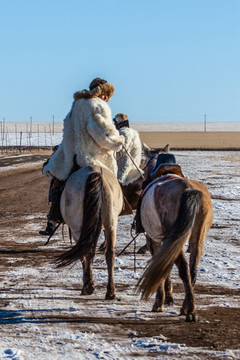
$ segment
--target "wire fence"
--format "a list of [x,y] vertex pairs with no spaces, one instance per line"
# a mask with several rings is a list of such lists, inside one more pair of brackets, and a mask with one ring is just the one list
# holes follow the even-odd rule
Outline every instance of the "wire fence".
[[[18,152],[38,150],[41,148],[50,149],[62,141],[63,122],[33,122],[31,118],[30,122],[12,122],[0,121],[0,151],[2,154],[6,152]],[[142,132],[176,132],[180,131],[213,132],[231,131],[236,132],[240,132],[240,122],[205,122],[204,123],[196,122],[134,122],[129,125],[141,133]]]
[[7,123],[3,121],[0,124],[0,143],[1,153],[10,152],[22,152],[26,150],[29,151],[42,148],[51,148],[60,143],[62,139],[62,122],[54,126],[52,123]]

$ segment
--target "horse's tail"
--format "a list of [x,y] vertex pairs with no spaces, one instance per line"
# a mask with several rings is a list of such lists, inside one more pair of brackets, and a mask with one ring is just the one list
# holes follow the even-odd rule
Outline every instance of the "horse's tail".
[[71,264],[89,254],[90,250],[94,254],[99,236],[101,231],[102,225],[102,202],[103,184],[101,174],[94,172],[90,173],[86,181],[85,188],[84,200],[83,205],[83,212],[82,227],[80,236],[76,244],[69,250],[60,255],[57,259],[57,267],[63,267]]
[[142,298],[146,299],[155,292],[161,283],[168,275],[174,263],[182,251],[183,246],[191,231],[195,221],[195,218],[201,207],[201,200],[202,194],[200,191],[191,189],[186,189],[182,195],[179,208],[178,215],[174,223],[168,232],[164,234],[163,243],[150,261],[144,273],[139,280],[137,286],[138,290],[142,293]]

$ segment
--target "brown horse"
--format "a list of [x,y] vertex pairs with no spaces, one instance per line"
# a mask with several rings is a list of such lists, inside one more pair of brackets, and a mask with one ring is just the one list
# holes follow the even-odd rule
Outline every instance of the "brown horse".
[[148,174],[150,168],[151,167],[147,166],[149,162],[152,163],[152,162],[160,152],[168,153],[169,145],[167,145],[163,148],[152,148],[148,147],[145,143],[142,143],[142,158],[140,168],[145,171],[144,172],[144,176],[139,176],[139,178],[126,186],[121,186],[122,188],[123,193],[128,202],[131,206],[132,210],[136,210],[139,198],[141,194],[142,190],[142,185]]
[[[156,292],[156,299],[152,311],[163,311],[164,302],[170,305],[173,301],[170,274],[174,262],[178,268],[179,275],[184,284],[185,292],[185,298],[182,305],[181,314],[186,316],[186,321],[196,321],[196,309],[194,293],[193,289],[196,281],[197,266],[200,261],[207,232],[212,223],[212,204],[210,195],[206,187],[203,183],[173,174],[169,174],[165,173],[148,186],[146,192],[141,201],[141,221],[147,236],[148,246],[151,250],[152,258],[144,273],[138,283],[138,288],[142,293],[142,298],[146,299],[152,294]],[[189,241],[190,260],[188,265],[185,255],[184,246],[186,241]],[[157,159],[148,164],[148,171],[151,171]]]
[[113,274],[114,269],[115,249],[116,236],[118,217],[123,207],[123,197],[121,188],[116,178],[109,169],[93,166],[80,169],[73,173],[67,181],[61,197],[61,213],[64,221],[70,229],[72,236],[76,243],[72,248],[61,255],[57,260],[58,267],[66,266],[79,260],[81,260],[83,268],[83,282],[82,295],[89,295],[94,292],[94,288],[92,270],[92,265],[95,253],[97,243],[101,230],[104,229],[106,248],[105,254],[108,271],[108,281],[105,299],[115,299],[115,290]]

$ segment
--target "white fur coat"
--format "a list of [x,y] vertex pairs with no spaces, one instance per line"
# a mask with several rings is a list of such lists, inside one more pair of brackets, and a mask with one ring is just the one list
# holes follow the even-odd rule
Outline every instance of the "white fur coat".
[[[123,149],[117,154],[118,162],[117,160],[118,166],[118,179],[121,184],[125,186],[133,182],[139,178],[143,172],[140,168],[141,160],[142,146],[141,141],[139,135],[137,131],[131,128],[125,127],[119,129],[119,133],[124,136],[125,140],[124,147],[126,148],[127,152]],[[130,159],[129,154],[133,160]],[[136,167],[137,165],[138,169],[137,169]],[[134,163],[136,164],[135,167]]]
[[81,168],[90,165],[96,165],[110,169],[117,176],[117,164],[113,153],[120,150],[125,139],[119,133],[116,129],[112,121],[112,117],[110,108],[107,103],[99,98],[94,98],[90,99],[78,99],[73,105],[72,111],[68,114],[64,121],[63,139],[62,142],[56,151],[51,157],[48,163],[43,169],[43,174],[47,176],[53,176],[61,180],[65,180],[69,175],[73,166],[74,160],[74,155],[76,155],[76,162]]

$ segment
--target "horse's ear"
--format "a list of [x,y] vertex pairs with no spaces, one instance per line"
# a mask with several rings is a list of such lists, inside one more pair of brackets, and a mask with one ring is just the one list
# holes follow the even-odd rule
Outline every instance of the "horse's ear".
[[151,150],[151,148],[150,148],[144,143],[142,143],[142,152],[145,158],[148,158]]
[[170,149],[170,145],[168,143],[163,149],[164,154],[165,153],[169,153]]
[[169,153],[170,149],[170,145],[168,144],[163,148],[153,148],[149,147],[144,143],[142,143],[142,151],[143,157],[148,158],[152,156],[156,155],[163,152],[164,153]]

